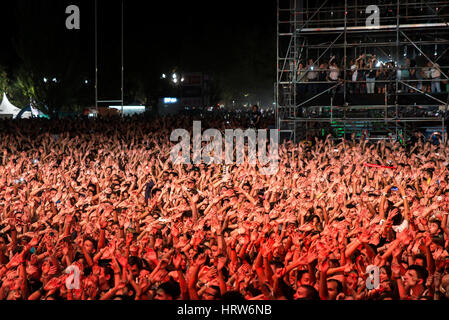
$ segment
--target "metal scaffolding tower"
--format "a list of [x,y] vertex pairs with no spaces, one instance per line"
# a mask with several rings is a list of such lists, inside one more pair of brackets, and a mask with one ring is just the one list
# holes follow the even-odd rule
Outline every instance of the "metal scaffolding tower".
[[[311,136],[331,134],[335,137],[345,137],[355,132],[359,137],[363,133],[368,139],[384,139],[390,137],[405,139],[414,129],[440,131],[444,137],[449,95],[445,88],[448,80],[449,21],[449,1],[409,0],[379,0],[374,7],[371,0],[277,0],[277,71],[276,94],[276,124],[282,135],[295,141]],[[333,55],[339,69],[339,80],[328,79],[330,69],[327,64]],[[374,93],[366,93],[367,83],[362,74],[376,74]],[[370,67],[353,61],[359,58],[366,63],[374,54],[377,60],[375,66]],[[439,71],[441,80],[432,79],[435,70]],[[360,78],[351,78],[356,69]],[[437,92],[436,81],[442,88],[441,93]],[[313,72],[318,78],[309,77]]]

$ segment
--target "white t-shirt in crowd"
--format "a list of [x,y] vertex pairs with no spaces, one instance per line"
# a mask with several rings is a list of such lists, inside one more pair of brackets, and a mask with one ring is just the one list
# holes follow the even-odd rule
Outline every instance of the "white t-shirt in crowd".
[[333,66],[329,66],[330,71],[329,76],[330,79],[335,81],[338,80],[339,71],[338,67]]
[[430,70],[432,79],[433,78],[439,78],[441,76],[441,72],[439,70],[439,66],[436,62]]
[[312,71],[317,69],[317,66],[313,64],[314,65],[309,65],[308,68],[307,79],[310,80],[314,80],[318,78],[318,72],[316,71]]
[[357,81],[358,72],[357,67],[356,65],[352,65],[351,68],[352,73],[353,71],[352,76],[352,81]]
[[398,226],[392,226],[392,228],[395,232],[399,233],[403,231],[407,228],[408,228],[409,225],[407,220],[405,220]]

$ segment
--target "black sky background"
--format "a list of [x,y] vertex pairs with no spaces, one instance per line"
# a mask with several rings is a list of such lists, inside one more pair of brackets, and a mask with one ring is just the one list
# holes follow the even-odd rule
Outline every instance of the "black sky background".
[[[232,92],[236,94],[251,91],[264,98],[272,97],[273,85],[275,80],[276,4],[275,0],[251,1],[247,0],[207,1],[150,1],[124,0],[125,38],[125,92],[141,86],[151,92],[162,72],[167,73],[176,66],[180,72],[205,72],[211,74],[222,92]],[[0,54],[0,65],[5,66],[11,76],[24,62],[31,69],[38,65],[39,72],[57,73],[63,79],[75,73],[89,80],[94,80],[94,0],[17,0],[2,4],[4,24]],[[117,98],[120,91],[120,0],[98,0],[99,68],[100,98],[108,99]],[[81,30],[66,30],[65,25],[65,8],[71,4],[79,5],[81,14]]]

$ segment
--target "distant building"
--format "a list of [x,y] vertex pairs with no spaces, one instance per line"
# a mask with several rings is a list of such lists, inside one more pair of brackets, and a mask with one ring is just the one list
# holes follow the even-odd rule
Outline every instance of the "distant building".
[[187,111],[197,109],[204,109],[210,107],[210,95],[211,81],[209,75],[199,72],[194,73],[187,73],[183,74],[180,82],[178,82],[176,93],[159,99],[158,104],[158,111],[160,115],[176,114],[183,111]]
[[184,80],[181,84],[181,103],[184,107],[197,108],[205,108],[210,106],[210,79],[209,75],[202,73],[188,73],[183,75]]
[[182,104],[179,98],[175,97],[164,97],[159,99],[158,104],[158,111],[159,115],[167,115],[179,113],[183,109]]

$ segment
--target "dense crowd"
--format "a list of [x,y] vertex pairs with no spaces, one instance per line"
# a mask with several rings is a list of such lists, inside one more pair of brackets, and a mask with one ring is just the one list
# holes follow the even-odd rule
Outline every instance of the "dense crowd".
[[[271,176],[262,175],[258,164],[233,165],[225,168],[219,164],[175,165],[170,162],[170,151],[174,144],[168,139],[174,128],[192,128],[192,119],[187,116],[150,120],[145,118],[81,120],[45,120],[1,121],[0,129],[0,300],[133,300],[172,299],[193,300],[226,299],[266,300],[279,299],[366,300],[415,299],[444,300],[449,298],[448,209],[448,145],[429,143],[418,133],[410,145],[405,146],[396,141],[344,140],[338,143],[330,138],[300,143],[284,142],[279,146],[279,172]],[[240,126],[235,120],[203,119],[202,127],[222,129]],[[366,273],[369,265],[379,268]]]

